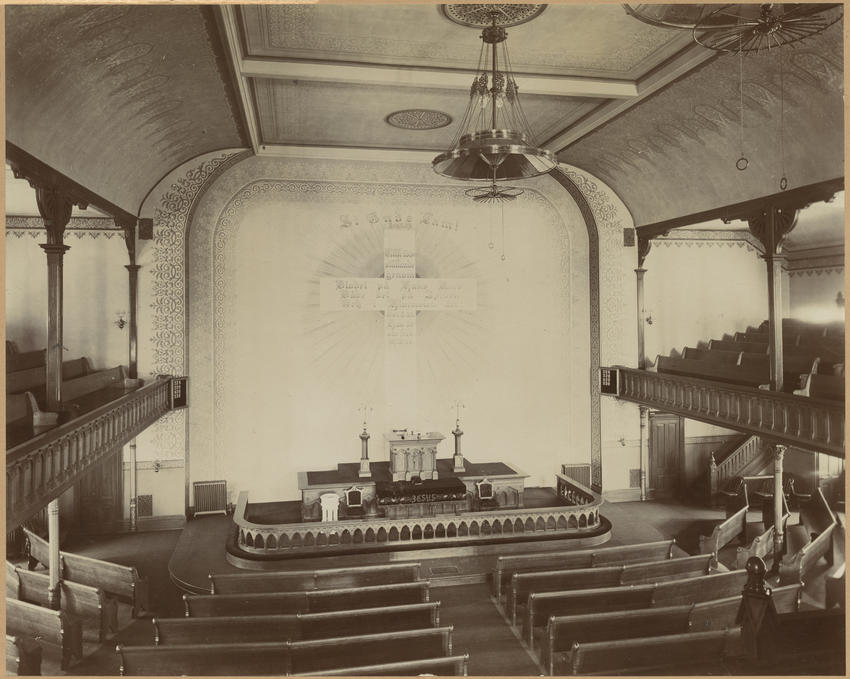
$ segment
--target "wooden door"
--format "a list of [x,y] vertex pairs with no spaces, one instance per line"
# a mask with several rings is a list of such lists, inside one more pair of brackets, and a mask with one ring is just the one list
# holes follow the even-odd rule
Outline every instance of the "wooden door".
[[117,530],[123,518],[123,456],[120,448],[116,453],[106,458],[83,477],[77,485],[78,529],[84,533],[101,533]]
[[678,490],[681,464],[684,447],[682,418],[674,415],[661,413],[650,413],[649,420],[649,453],[648,468],[649,490],[657,497],[670,497]]

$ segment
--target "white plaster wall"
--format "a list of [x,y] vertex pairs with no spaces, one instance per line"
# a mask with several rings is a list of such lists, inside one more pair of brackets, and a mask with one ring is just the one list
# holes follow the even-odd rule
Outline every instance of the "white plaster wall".
[[832,268],[789,272],[789,316],[796,319],[816,323],[825,323],[845,320],[845,307],[836,303],[836,296],[839,291],[845,294],[844,268]]
[[666,240],[654,242],[645,263],[645,303],[648,314],[654,322],[645,329],[646,353],[649,361],[655,361],[657,354],[667,355],[674,350],[681,352],[685,346],[696,346],[698,342],[722,338],[723,334],[746,330],[749,325],[758,326],[768,316],[766,266],[754,248],[743,242]]
[[[192,386],[190,477],[229,479],[231,493],[248,488],[256,500],[296,497],[296,471],[327,468],[359,458],[360,403],[371,404],[372,458],[383,459],[382,432],[397,425],[449,432],[454,423],[453,400],[463,400],[464,453],[473,460],[506,459],[532,474],[529,483],[551,485],[554,473],[573,447],[581,447],[587,460],[587,420],[577,422],[574,413],[586,411],[587,353],[573,354],[571,336],[588,334],[587,314],[573,315],[569,298],[587,287],[586,272],[576,275],[572,261],[587,257],[583,222],[573,206],[573,224],[567,225],[544,196],[531,191],[506,209],[505,260],[500,260],[502,239],[498,220],[490,249],[490,213],[466,199],[456,185],[443,189],[434,175],[413,166],[298,165],[271,159],[249,159],[226,172],[200,203],[190,233],[190,370]],[[318,308],[318,279],[326,275],[378,276],[382,269],[382,235],[386,219],[414,222],[423,277],[474,277],[478,282],[478,309],[474,312],[420,312],[418,319],[418,422],[387,423],[383,367],[383,321],[380,313],[327,312]],[[357,184],[307,182],[311,170],[324,176],[354,176],[368,180]],[[281,179],[294,173],[304,182],[296,184]],[[448,440],[440,456],[451,455]],[[380,185],[370,186],[371,177],[383,179]]]
[[[86,356],[97,370],[128,363],[128,328],[120,329],[114,324],[118,317],[117,312],[128,310],[128,274],[124,266],[129,261],[123,238],[118,234],[102,232],[66,232],[64,243],[72,248],[65,254],[63,267],[64,295],[64,317],[63,338],[66,360]],[[47,281],[46,255],[38,245],[47,241],[43,232],[9,230],[6,235],[5,281],[6,285],[6,338],[16,343],[20,351],[46,348]]]

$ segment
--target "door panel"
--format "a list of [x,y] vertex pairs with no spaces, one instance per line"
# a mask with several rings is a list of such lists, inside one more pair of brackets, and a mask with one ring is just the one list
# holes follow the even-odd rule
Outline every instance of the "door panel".
[[672,496],[678,488],[683,448],[683,433],[682,418],[674,415],[658,413],[650,413],[649,420],[649,488],[657,496]]

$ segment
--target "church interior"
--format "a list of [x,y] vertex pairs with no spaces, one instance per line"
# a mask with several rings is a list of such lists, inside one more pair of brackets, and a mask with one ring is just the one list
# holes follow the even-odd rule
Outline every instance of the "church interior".
[[5,5],[5,96],[6,672],[23,675],[262,675],[527,676],[585,674],[845,675],[845,522],[844,37],[842,4],[353,4]]

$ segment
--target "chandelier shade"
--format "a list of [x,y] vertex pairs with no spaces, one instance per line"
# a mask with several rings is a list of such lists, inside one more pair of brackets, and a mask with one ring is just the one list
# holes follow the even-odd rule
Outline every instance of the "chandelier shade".
[[494,185],[496,181],[524,179],[547,173],[558,165],[552,151],[538,147],[520,103],[519,88],[513,75],[506,45],[507,31],[497,23],[500,15],[495,9],[491,14],[491,24],[483,29],[481,36],[483,42],[475,76],[470,87],[470,99],[455,136],[448,150],[438,155],[432,162],[433,169],[439,174],[449,178],[468,181],[487,181]]

